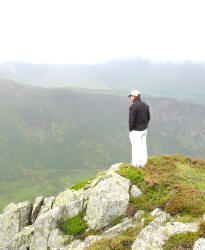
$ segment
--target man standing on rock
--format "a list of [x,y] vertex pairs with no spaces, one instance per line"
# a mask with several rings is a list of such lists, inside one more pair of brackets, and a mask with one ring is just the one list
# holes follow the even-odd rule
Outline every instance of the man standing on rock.
[[147,129],[150,118],[149,106],[145,103],[146,102],[141,101],[140,97],[141,93],[137,90],[132,90],[132,91],[128,97],[130,97],[130,98],[133,103],[130,105],[129,110],[129,137],[131,142],[132,148],[132,165],[137,166],[142,168],[146,165],[147,161],[147,147],[146,143]]

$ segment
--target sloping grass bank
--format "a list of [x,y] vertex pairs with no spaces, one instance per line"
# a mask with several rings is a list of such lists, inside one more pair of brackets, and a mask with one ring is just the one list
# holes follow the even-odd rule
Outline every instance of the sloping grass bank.
[[130,202],[138,209],[150,211],[158,207],[173,215],[180,213],[182,215],[187,215],[195,217],[201,216],[205,211],[205,200],[204,196],[205,188],[205,161],[189,157],[184,156],[180,154],[175,154],[173,155],[166,155],[150,157],[146,166],[144,169],[137,168],[129,164],[123,164],[118,172],[122,176],[128,178],[132,183],[137,185],[142,191],[142,196],[135,198],[131,197]]

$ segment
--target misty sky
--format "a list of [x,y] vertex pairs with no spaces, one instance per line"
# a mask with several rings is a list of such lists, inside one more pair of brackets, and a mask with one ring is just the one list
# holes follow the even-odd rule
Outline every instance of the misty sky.
[[148,58],[159,61],[164,60],[182,60],[205,61],[205,35],[204,31],[205,17],[204,13],[205,9],[205,0],[0,0],[0,61],[11,60],[15,60],[28,61],[38,63],[82,63],[89,64],[101,62],[116,58],[122,58],[139,56],[143,58]]

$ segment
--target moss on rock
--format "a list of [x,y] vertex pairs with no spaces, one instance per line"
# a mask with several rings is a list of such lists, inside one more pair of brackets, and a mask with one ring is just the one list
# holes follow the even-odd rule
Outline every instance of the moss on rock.
[[67,219],[64,225],[66,231],[68,235],[75,235],[79,234],[83,232],[87,229],[87,224],[83,217],[85,215],[81,213],[76,216],[72,218]]
[[89,184],[91,184],[89,183],[97,177],[92,177],[90,178],[89,178],[80,182],[75,184],[70,187],[70,189],[77,190],[78,190],[84,187]]

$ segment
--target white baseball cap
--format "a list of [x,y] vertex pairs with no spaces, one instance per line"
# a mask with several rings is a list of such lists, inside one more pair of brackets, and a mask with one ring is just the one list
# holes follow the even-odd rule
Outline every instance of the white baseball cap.
[[137,96],[141,94],[138,90],[135,89],[134,91],[133,89],[128,97],[133,96]]

